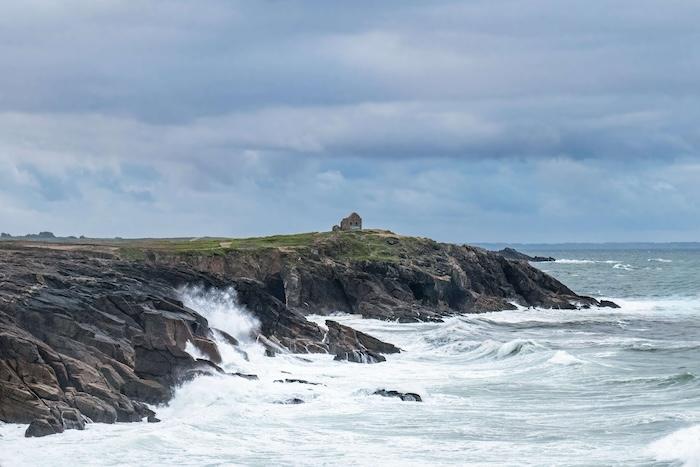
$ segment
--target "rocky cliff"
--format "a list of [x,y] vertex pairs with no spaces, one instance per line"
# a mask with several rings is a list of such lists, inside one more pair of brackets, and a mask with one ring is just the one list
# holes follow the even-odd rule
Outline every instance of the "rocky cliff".
[[[387,231],[328,233],[240,240],[221,239],[43,244],[10,242],[0,244],[0,422],[29,423],[27,436],[38,436],[83,427],[86,421],[101,422],[157,420],[147,405],[167,402],[176,384],[202,373],[223,373],[213,329],[204,317],[181,303],[177,291],[180,287],[194,284],[207,288],[235,287],[239,302],[261,321],[257,337],[271,356],[280,351],[332,353],[338,359],[369,363],[384,361],[383,354],[399,352],[398,348],[329,319],[326,331],[304,317],[311,313],[350,312],[373,318],[405,321],[438,320],[447,315],[506,309],[519,305],[559,308],[598,305],[595,299],[578,296],[559,282],[524,262],[513,261],[477,248],[436,243],[431,240],[397,236]],[[185,348],[192,344],[205,358],[194,358]]]
[[263,282],[268,290],[290,308],[304,314],[342,312],[359,314],[365,317],[405,322],[435,320],[458,313],[475,313],[515,308],[515,305],[565,309],[600,305],[595,299],[578,295],[560,282],[528,264],[477,247],[439,243],[429,239],[400,236],[387,231],[364,231],[309,234],[235,243],[220,242],[225,247],[208,252],[174,253],[165,249],[154,249],[148,253],[147,261],[153,264],[184,264],[198,271],[213,272],[224,277],[251,277]]

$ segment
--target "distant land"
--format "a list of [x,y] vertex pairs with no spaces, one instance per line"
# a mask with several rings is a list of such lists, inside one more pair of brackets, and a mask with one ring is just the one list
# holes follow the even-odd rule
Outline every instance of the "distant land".
[[[510,248],[527,252],[587,250],[637,250],[641,249],[658,250],[700,250],[700,242],[581,242],[537,243],[479,242],[470,242],[451,242],[455,243],[464,243],[494,251]],[[46,241],[55,242],[76,242],[81,243],[86,240],[100,242],[144,240],[172,240],[209,239],[214,240],[227,237],[197,237],[187,236],[163,238],[149,237],[136,238],[104,237],[68,236],[57,236],[49,231],[43,231],[35,234],[15,235],[4,232],[0,233],[0,240]]]

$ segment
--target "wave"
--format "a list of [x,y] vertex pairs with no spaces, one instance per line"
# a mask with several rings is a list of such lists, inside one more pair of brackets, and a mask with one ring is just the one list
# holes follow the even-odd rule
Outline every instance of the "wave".
[[659,461],[668,462],[680,461],[686,466],[696,466],[700,465],[700,425],[695,425],[690,427],[678,430],[658,440],[651,443],[647,449],[648,453]]
[[685,372],[673,375],[655,377],[649,378],[638,378],[619,380],[612,380],[611,383],[616,384],[629,384],[652,385],[663,388],[674,386],[678,386],[693,382],[697,380],[697,376],[689,372]]
[[548,349],[547,347],[533,340],[525,339],[515,339],[504,343],[492,340],[488,340],[484,341],[471,351],[480,358],[489,358],[503,359],[513,357],[522,354],[526,354],[534,352],[540,349]]
[[623,349],[635,352],[683,352],[694,351],[700,349],[700,343],[696,342],[689,342],[681,344],[659,344],[655,342],[635,342],[631,344],[623,346]]
[[602,260],[580,259],[569,259],[563,258],[561,259],[556,259],[554,263],[569,264],[594,264],[598,263],[605,264],[614,264],[619,262],[615,260]]
[[669,259],[659,258],[650,258],[646,260],[649,262],[654,262],[669,263],[673,262],[673,261]]
[[[184,304],[206,318],[212,330],[211,338],[215,341],[220,352],[224,369],[236,371],[240,370],[249,371],[254,369],[249,361],[249,356],[262,357],[265,351],[262,345],[255,341],[260,325],[259,321],[238,303],[236,291],[231,287],[224,289],[206,289],[197,285],[180,288],[179,293]],[[194,358],[201,358],[201,354],[192,343],[188,342],[185,350]],[[238,347],[233,345],[224,333],[235,338],[239,343]]]
[[613,266],[614,269],[621,269],[626,271],[630,271],[634,269],[632,266],[633,265],[622,263],[615,263]]
[[575,365],[585,363],[584,361],[577,358],[565,351],[561,350],[555,352],[555,353],[548,361],[548,363],[570,366],[568,365]]

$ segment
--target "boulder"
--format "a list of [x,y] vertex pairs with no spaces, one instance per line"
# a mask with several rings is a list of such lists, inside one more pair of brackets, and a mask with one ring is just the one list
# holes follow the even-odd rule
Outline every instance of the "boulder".
[[36,419],[31,422],[25,432],[25,437],[41,437],[64,432],[63,426],[55,419],[47,419],[43,418],[41,419]]
[[380,353],[397,353],[401,350],[392,345],[332,320],[326,320],[326,325],[328,329],[326,340],[328,346],[329,352],[335,354],[334,360],[345,360],[358,363],[376,363],[385,361],[387,359]]

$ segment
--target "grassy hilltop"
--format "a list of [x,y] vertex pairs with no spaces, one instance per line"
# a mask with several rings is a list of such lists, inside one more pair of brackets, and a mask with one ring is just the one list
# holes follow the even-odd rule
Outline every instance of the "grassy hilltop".
[[350,259],[354,260],[371,259],[390,261],[397,261],[427,247],[430,249],[438,243],[428,239],[415,237],[404,237],[385,230],[364,230],[360,231],[317,232],[245,238],[212,238],[208,237],[189,239],[144,239],[115,241],[112,245],[118,248],[123,255],[133,258],[143,255],[148,251],[160,253],[186,255],[225,255],[232,251],[251,251],[273,249],[279,249],[287,251],[311,252],[315,250],[334,251],[338,259]]
[[234,252],[254,254],[272,250],[278,250],[289,253],[296,251],[303,255],[320,253],[338,260],[378,260],[399,262],[404,259],[414,258],[440,249],[440,244],[428,238],[402,236],[386,230],[376,230],[316,232],[244,238],[210,237],[182,238],[144,238],[140,239],[55,237],[30,236],[18,237],[3,237],[0,243],[0,247],[19,244],[28,247],[61,250],[88,250],[115,253],[127,259],[145,259],[149,253],[166,255],[199,256],[224,256]]

